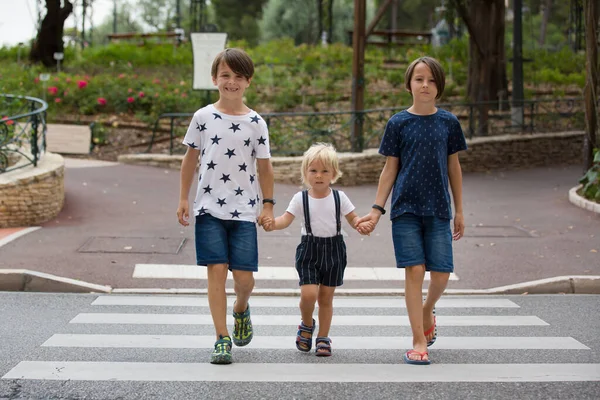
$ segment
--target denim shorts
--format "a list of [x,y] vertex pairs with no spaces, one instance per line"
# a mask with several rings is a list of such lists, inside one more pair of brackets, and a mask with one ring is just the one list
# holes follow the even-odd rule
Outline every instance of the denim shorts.
[[197,265],[228,264],[229,270],[258,271],[258,250],[256,223],[245,221],[222,220],[207,214],[196,216],[195,231],[195,241]]
[[451,273],[454,269],[452,247],[452,235],[450,225],[450,220],[432,216],[419,216],[409,213],[405,213],[392,220],[392,232],[397,268],[403,268],[418,265],[425,265],[428,271]]

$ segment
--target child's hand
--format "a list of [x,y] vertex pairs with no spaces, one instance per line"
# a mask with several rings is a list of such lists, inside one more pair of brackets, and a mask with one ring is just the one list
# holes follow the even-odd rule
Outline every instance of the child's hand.
[[461,213],[456,213],[454,219],[453,239],[458,240],[463,237],[465,228],[464,217],[465,216]]
[[179,223],[184,226],[188,226],[189,224],[188,220],[189,218],[189,204],[187,200],[183,200],[182,202],[181,200],[176,213],[178,220]]
[[374,222],[372,221],[366,221],[358,224],[356,228],[359,233],[363,235],[367,235],[370,236],[370,233],[374,230],[375,226]]
[[262,221],[262,225],[263,229],[267,232],[273,231],[274,229],[274,220],[268,217],[263,217]]

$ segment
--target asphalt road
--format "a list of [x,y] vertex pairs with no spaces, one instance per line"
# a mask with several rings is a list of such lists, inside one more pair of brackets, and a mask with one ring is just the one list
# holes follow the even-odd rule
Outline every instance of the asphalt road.
[[333,357],[325,359],[298,352],[293,343],[298,317],[297,297],[251,298],[255,337],[248,347],[233,349],[234,365],[214,366],[207,363],[214,335],[205,297],[180,296],[176,297],[14,293],[0,293],[0,399],[175,399],[210,398],[278,399],[282,398],[331,399],[361,398],[380,399],[417,398],[430,399],[596,399],[600,389],[600,322],[595,316],[600,308],[600,296],[566,295],[459,297],[446,296],[438,304],[438,340],[430,349],[431,367],[408,366],[401,362],[402,354],[411,344],[402,297],[336,298],[332,333]]
[[[125,165],[112,166],[80,168],[69,166],[65,174],[66,200],[65,207],[57,218],[42,225],[41,229],[23,236],[0,247],[0,268],[33,270],[118,288],[206,288],[206,280],[133,278],[134,267],[139,264],[195,264],[193,227],[183,228],[176,222],[175,211],[178,200],[179,175],[177,170]],[[568,190],[576,184],[580,174],[580,167],[572,166],[519,171],[464,174],[464,207],[467,227],[465,238],[455,243],[455,270],[458,280],[451,281],[449,288],[462,289],[482,289],[564,275],[600,275],[600,216],[572,205],[568,200]],[[371,237],[364,237],[345,226],[349,268],[395,268],[391,237],[391,223],[385,216]],[[292,267],[295,248],[299,240],[299,220],[285,231],[259,234],[259,266]],[[376,186],[341,187],[354,203],[359,214],[368,213],[373,200]],[[343,288],[402,288],[403,281],[379,280],[366,281],[348,280]],[[288,202],[299,187],[292,185],[277,184],[275,190],[277,202],[276,214],[283,213]],[[257,288],[297,288],[296,280],[268,280],[257,282]]]

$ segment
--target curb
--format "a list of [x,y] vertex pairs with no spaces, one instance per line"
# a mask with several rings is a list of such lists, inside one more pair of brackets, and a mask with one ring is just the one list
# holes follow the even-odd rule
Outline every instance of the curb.
[[97,285],[78,280],[62,277],[40,272],[22,269],[0,269],[0,291],[46,292],[71,293],[93,293],[97,292],[104,293],[110,293],[113,289],[109,286]]
[[[191,289],[131,288],[113,288],[109,286],[94,284],[82,281],[24,269],[0,269],[0,291],[48,292],[65,293],[95,293],[128,294],[156,294],[207,295],[207,289]],[[600,275],[572,275],[570,276],[562,276],[485,289],[447,289],[444,294],[451,295],[503,295],[526,294],[600,294]],[[336,294],[342,296],[397,296],[404,295],[405,289],[337,289]],[[300,295],[300,289],[255,289],[252,295],[261,296],[292,296],[296,297]],[[233,289],[225,289],[228,295],[234,294]]]
[[579,195],[577,192],[583,185],[579,185],[569,190],[569,201],[576,206],[598,214],[600,214],[600,204],[590,201]]

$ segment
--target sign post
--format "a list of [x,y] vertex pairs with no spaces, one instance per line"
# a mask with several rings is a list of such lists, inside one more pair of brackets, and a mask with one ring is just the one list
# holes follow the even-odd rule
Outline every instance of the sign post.
[[217,54],[225,48],[227,37],[227,33],[190,33],[192,45],[194,65],[193,86],[193,90],[207,90],[207,104],[210,104],[210,90],[217,90],[212,81],[211,70],[212,63]]

